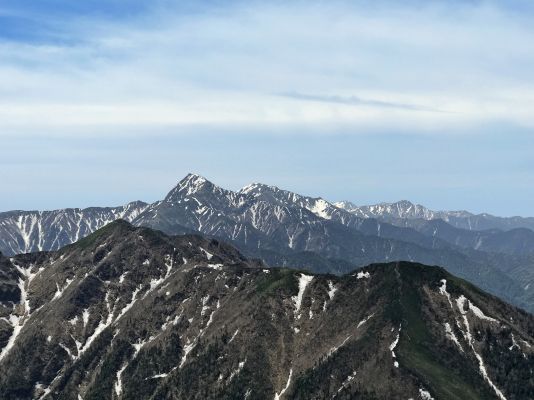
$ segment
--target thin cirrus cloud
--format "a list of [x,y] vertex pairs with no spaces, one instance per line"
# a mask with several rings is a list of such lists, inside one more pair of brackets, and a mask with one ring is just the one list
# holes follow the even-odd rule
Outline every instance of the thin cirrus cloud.
[[431,108],[420,105],[385,101],[360,97],[352,95],[347,97],[331,95],[320,95],[308,94],[293,92],[286,93],[280,93],[279,96],[291,98],[299,100],[311,101],[359,106],[366,106],[384,108],[390,108],[404,110],[434,112],[444,112],[446,111]]

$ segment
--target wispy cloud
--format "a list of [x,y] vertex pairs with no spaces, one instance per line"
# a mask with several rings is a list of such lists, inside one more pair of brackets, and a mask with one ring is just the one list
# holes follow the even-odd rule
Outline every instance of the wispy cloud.
[[445,111],[413,104],[401,103],[364,98],[359,97],[354,95],[345,97],[332,95],[316,95],[293,92],[286,93],[280,93],[279,96],[291,98],[298,100],[313,101],[338,104],[343,104],[357,106],[366,106],[384,108],[391,108],[395,109],[416,111],[437,112],[445,112]]
[[116,204],[134,199],[157,200],[180,177],[192,169],[234,189],[251,181],[262,181],[335,200],[346,198],[362,203],[407,198],[437,208],[470,208],[483,211],[532,214],[530,205],[523,199],[533,197],[534,95],[534,6],[532,0],[488,1],[447,0],[443,2],[419,0],[290,1],[154,0],[16,0],[0,5],[0,147],[4,151],[0,163],[0,209]]
[[[439,130],[453,133],[465,127],[503,121],[521,126],[534,127],[534,28],[530,23],[533,12],[520,1],[507,8],[497,2],[375,2],[295,2],[270,4],[263,2],[208,2],[209,6],[195,6],[196,2],[159,1],[150,6],[136,0],[128,13],[130,2],[114,2],[109,12],[87,13],[87,7],[70,7],[67,1],[47,0],[35,10],[29,0],[3,16],[46,23],[39,26],[37,39],[16,34],[26,30],[23,23],[14,30],[0,29],[0,135],[8,132],[77,131],[90,126],[125,130],[140,126],[288,126],[291,131],[307,131],[310,125],[359,127],[353,131],[388,128],[424,132]],[[54,15],[53,3],[66,6]]]

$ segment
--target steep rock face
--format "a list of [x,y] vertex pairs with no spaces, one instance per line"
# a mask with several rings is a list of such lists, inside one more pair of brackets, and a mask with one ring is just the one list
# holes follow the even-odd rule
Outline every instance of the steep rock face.
[[247,260],[230,246],[191,235],[172,238],[145,228],[136,228],[119,221],[58,252],[22,255],[3,261],[20,273],[22,295],[10,302],[13,325],[8,345],[0,353],[0,397],[14,399],[138,399],[142,398],[199,399],[247,398],[252,399],[303,399],[342,398],[529,399],[534,395],[533,367],[534,317],[505,304],[439,268],[407,263],[376,264],[346,276],[318,275],[286,269],[267,269],[258,262]]
[[109,208],[100,208],[96,207],[83,209],[68,209],[49,211],[13,211],[0,213],[0,251],[7,255],[11,255],[30,252],[56,250],[80,239],[111,222],[120,219],[131,221],[146,209],[147,204],[140,202],[133,202],[121,207]]

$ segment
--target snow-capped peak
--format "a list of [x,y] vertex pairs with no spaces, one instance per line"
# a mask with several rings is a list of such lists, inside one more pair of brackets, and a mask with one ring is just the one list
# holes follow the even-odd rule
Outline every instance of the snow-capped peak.
[[208,185],[212,184],[205,178],[197,174],[189,173],[186,177],[179,181],[176,187],[167,195],[166,200],[172,199],[178,194],[181,196],[188,196],[197,192],[204,188]]
[[197,174],[191,173],[190,172],[187,176],[178,183],[178,187],[182,190],[192,191],[193,192],[197,190],[203,185],[208,182],[207,179]]

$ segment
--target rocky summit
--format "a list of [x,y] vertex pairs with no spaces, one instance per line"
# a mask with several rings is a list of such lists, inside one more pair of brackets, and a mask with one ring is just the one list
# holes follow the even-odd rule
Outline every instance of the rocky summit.
[[117,221],[58,251],[33,253],[0,259],[0,399],[277,399],[534,399],[534,316],[503,302],[439,268],[406,262],[375,264],[342,276],[317,274],[291,269],[267,268],[259,261],[247,259],[231,246],[195,235],[174,236]]

